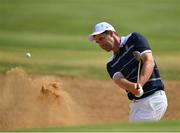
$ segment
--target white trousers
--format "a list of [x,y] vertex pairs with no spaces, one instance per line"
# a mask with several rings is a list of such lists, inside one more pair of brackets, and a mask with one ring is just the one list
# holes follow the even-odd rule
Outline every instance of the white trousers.
[[161,119],[164,115],[167,109],[168,104],[167,103],[167,99],[166,95],[164,91],[160,90],[149,96],[145,98],[133,101],[132,102],[130,105],[130,111],[129,118],[129,122],[147,121],[157,121]]

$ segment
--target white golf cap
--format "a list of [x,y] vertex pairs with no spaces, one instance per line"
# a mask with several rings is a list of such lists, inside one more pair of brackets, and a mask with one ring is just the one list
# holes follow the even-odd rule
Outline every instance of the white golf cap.
[[110,24],[106,22],[102,22],[100,23],[99,23],[95,25],[93,33],[88,36],[88,39],[91,43],[94,39],[94,37],[92,36],[97,35],[109,30],[109,31],[113,31],[116,32],[113,26]]

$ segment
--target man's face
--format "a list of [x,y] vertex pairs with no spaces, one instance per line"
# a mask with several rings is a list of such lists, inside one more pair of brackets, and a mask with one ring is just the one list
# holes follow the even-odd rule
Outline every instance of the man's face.
[[103,49],[107,51],[109,51],[113,50],[114,46],[114,40],[112,36],[109,32],[105,32],[107,33],[104,33],[94,36],[94,40],[95,40],[98,45],[99,43],[99,46]]

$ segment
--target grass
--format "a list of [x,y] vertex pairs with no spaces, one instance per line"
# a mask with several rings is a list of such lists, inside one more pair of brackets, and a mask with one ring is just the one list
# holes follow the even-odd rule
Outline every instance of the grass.
[[[161,71],[162,79],[171,80],[180,80],[180,68],[177,62],[180,57],[179,51],[180,51],[179,39],[180,27],[177,26],[180,19],[180,17],[176,15],[180,13],[179,0],[152,0],[140,0],[136,1],[130,0],[114,0],[110,1],[106,0],[87,1],[81,0],[31,0],[32,1],[26,0],[0,0],[0,48],[0,72],[3,73],[13,67],[20,66],[30,73],[39,74],[51,74],[73,76],[77,76],[89,78],[93,78],[110,79],[106,72],[105,64],[112,55],[103,51],[96,45],[91,45],[87,40],[87,35],[91,33],[94,24],[101,21],[107,21],[114,25],[117,31],[121,35],[126,35],[134,31],[144,34],[148,39]],[[32,53],[32,59],[28,60],[24,58],[25,54],[28,51]]]
[[[86,44],[85,36],[81,40],[81,36],[73,37],[70,39],[66,39],[71,36],[60,37],[46,34],[41,35],[35,34],[36,35],[30,34],[6,34],[6,33],[2,35],[1,34],[0,39],[2,45],[0,45],[1,50],[0,55],[0,62],[1,64],[0,69],[1,73],[6,71],[13,67],[19,66],[24,68],[26,70],[31,73],[40,74],[52,74],[61,75],[78,76],[90,78],[95,78],[108,79],[109,77],[106,72],[105,64],[110,57],[112,55],[103,51],[96,45]],[[160,68],[162,77],[169,80],[176,80],[180,79],[179,72],[180,74],[179,64],[176,64],[180,57],[177,52],[175,55],[175,48],[167,52],[161,51],[161,53],[155,51],[154,54],[156,60]],[[32,55],[32,59],[28,60],[25,57],[25,52],[30,51]],[[157,49],[167,49],[169,48],[163,47],[157,47]],[[178,45],[176,48],[178,52]]]
[[165,121],[157,122],[139,123],[122,123],[104,124],[91,125],[77,126],[63,127],[59,127],[43,128],[18,130],[18,131],[27,132],[176,132],[180,131],[180,129],[178,125],[180,124],[180,122],[179,120],[173,121]]

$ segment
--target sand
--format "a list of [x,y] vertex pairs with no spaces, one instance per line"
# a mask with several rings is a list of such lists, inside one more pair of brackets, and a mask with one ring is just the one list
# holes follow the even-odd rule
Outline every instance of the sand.
[[[0,76],[0,129],[6,130],[7,129],[37,128],[52,127],[93,124],[101,123],[124,122],[128,122],[129,104],[125,91],[119,88],[110,80],[98,80],[86,79],[71,77],[66,77],[50,75],[46,76],[42,75],[32,75],[28,74],[21,68],[14,68],[1,75]],[[180,119],[180,112],[178,111],[180,108],[180,104],[177,103],[180,99],[179,95],[178,86],[180,86],[180,82],[176,81],[165,81],[166,93],[168,98],[169,104],[168,109],[165,115],[164,120],[169,120]]]

